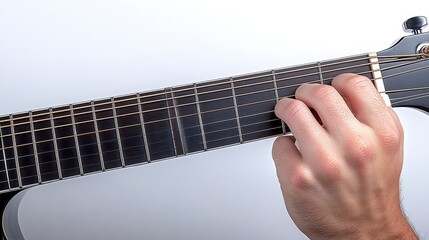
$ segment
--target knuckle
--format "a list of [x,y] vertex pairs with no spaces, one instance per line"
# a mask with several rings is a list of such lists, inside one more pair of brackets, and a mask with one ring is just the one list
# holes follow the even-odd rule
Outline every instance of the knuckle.
[[374,86],[367,77],[359,75],[354,75],[348,80],[350,81],[350,85],[355,88],[364,88],[364,89],[369,87],[373,88]]
[[404,131],[399,119],[395,113],[391,110],[388,110],[392,113],[394,114],[390,116],[391,117],[381,122],[383,123],[377,128],[379,129],[375,129],[375,133],[377,133],[380,141],[382,145],[386,150],[390,151],[401,148],[401,147],[403,143],[404,135]]
[[357,75],[352,75],[348,78],[347,78],[345,83],[344,84],[344,85],[346,92],[350,92],[352,91],[357,92],[355,91],[362,92],[366,92],[369,90],[373,91],[375,88],[371,81],[366,77],[365,76]]
[[307,106],[301,101],[297,100],[292,100],[285,108],[286,118],[290,120],[290,121],[294,121],[297,119],[298,119],[302,112]]
[[296,189],[305,190],[309,189],[313,186],[310,174],[309,173],[309,172],[302,169],[297,169],[294,174],[292,174],[291,178],[291,182],[292,186]]
[[337,94],[336,91],[333,87],[326,85],[320,85],[313,90],[313,95],[315,99],[317,99],[320,104],[324,104],[332,102],[334,101]]
[[352,137],[348,142],[349,151],[348,160],[352,165],[356,167],[361,169],[365,169],[374,158],[376,153],[374,144],[370,143],[372,142],[367,139],[366,141],[364,138],[358,137]]
[[318,176],[320,180],[326,183],[333,183],[338,182],[341,180],[342,174],[342,169],[335,158],[327,154],[323,155],[322,154],[319,160],[321,163],[319,170],[319,176]]
[[401,126],[399,129],[395,127],[389,131],[384,131],[382,136],[381,137],[381,143],[382,141],[384,147],[388,150],[392,150],[400,148],[402,144],[403,140],[403,130]]

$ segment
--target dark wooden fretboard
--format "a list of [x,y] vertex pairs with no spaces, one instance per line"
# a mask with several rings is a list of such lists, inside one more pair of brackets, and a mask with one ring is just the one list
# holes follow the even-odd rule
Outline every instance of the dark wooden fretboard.
[[353,72],[373,78],[368,54],[347,58],[321,62],[300,66],[273,70],[211,81],[116,97],[4,116],[0,116],[0,192],[15,190],[55,180],[160,160],[251,141],[285,133],[290,130],[274,114],[273,109],[278,99],[287,96],[292,98],[297,87],[304,83],[316,83],[329,84],[334,76],[346,72]]

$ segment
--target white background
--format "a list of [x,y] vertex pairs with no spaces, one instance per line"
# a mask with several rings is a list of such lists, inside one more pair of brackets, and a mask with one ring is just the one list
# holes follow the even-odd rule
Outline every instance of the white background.
[[[415,15],[429,15],[427,1],[341,1],[207,1],[140,1],[134,0],[30,1],[0,1],[0,114],[4,114],[152,89],[315,61],[386,49],[394,40],[404,35],[400,26],[404,20]],[[290,220],[284,207],[271,158],[272,139],[244,145],[137,167],[58,182],[31,189],[22,201],[19,211],[19,219],[24,236],[30,239],[305,239]],[[406,132],[406,153],[402,183],[403,201],[407,213],[422,236],[429,236],[427,218],[429,211],[426,203],[429,198],[428,182],[429,158],[425,139],[429,132],[428,117],[420,112],[399,110]]]

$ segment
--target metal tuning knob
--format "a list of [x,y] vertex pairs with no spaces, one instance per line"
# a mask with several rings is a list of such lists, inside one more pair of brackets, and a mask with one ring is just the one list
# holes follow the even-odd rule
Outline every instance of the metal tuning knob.
[[410,18],[403,23],[403,28],[405,32],[411,32],[414,34],[418,34],[422,33],[422,29],[428,25],[427,20],[427,18],[423,16],[418,16]]

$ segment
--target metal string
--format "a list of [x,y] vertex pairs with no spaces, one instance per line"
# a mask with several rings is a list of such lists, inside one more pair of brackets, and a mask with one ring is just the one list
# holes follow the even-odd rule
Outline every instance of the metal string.
[[[306,70],[317,69],[321,67],[333,66],[336,65],[370,59],[375,57],[366,57],[343,61],[327,64],[315,66],[294,69],[281,72],[269,71],[272,72],[268,74],[258,75],[251,77],[247,77],[240,79],[233,79],[234,83],[271,76],[283,74],[287,74]],[[422,54],[410,54],[406,55],[379,56],[376,58],[399,58],[397,59],[377,62],[380,64],[412,60],[422,56]],[[374,63],[364,63],[366,64],[361,64],[344,67],[321,72],[322,74],[342,70],[372,65]],[[310,73],[275,80],[278,82],[286,80],[293,80],[305,77],[319,74],[320,72]],[[213,83],[201,86],[196,86],[196,90],[204,88],[222,85],[229,85],[229,82],[221,82],[219,83]],[[235,89],[273,82],[273,80],[267,80],[269,81],[258,82],[258,83],[239,86],[234,87]],[[140,96],[140,99],[165,95],[167,93],[163,91],[164,92]],[[158,102],[162,102],[168,100],[172,100],[172,98],[165,98],[143,102],[140,104],[146,104]],[[231,89],[231,87],[221,89],[204,92],[199,92],[198,95],[202,95]],[[179,92],[194,90],[194,86],[190,88],[180,89],[175,89],[169,93],[177,94]],[[136,100],[137,96],[133,98],[130,98],[114,100],[115,103]],[[190,95],[176,96],[173,98],[177,99],[194,96],[193,94],[188,94]],[[110,101],[105,103],[99,103],[94,105],[95,107],[105,105],[111,105]],[[70,111],[68,109],[54,111],[53,114]],[[90,107],[88,106],[78,106],[73,109],[77,110]],[[117,109],[131,106],[137,104],[129,104],[131,105],[116,106]],[[43,114],[33,114],[33,117],[36,117],[46,115],[42,113]],[[27,118],[26,116],[14,118],[16,120]],[[76,113],[75,116],[85,114],[90,112],[84,112],[82,113]],[[325,79],[318,79],[325,81],[333,79],[331,78],[327,78]],[[96,110],[96,112],[101,111],[106,111],[106,108],[101,110]],[[426,60],[425,58],[421,58],[419,61]],[[70,115],[56,117],[58,118],[65,117]],[[156,112],[157,109],[151,110]]]
[[[174,120],[178,118],[183,118],[197,115],[200,113],[194,113],[175,117],[163,118],[163,119],[145,122],[145,124],[148,124],[170,120]],[[248,106],[265,102],[276,101],[276,99],[267,99],[265,100],[249,103],[238,105],[238,107]],[[202,114],[220,111],[234,108],[234,106],[229,107],[221,108],[200,112]],[[417,89],[403,89],[398,90],[384,91],[384,93],[397,92],[404,91],[421,90],[427,88],[419,88]],[[267,90],[262,90],[244,94],[241,95],[237,94],[236,96],[248,95],[258,93],[269,91],[271,91],[274,89],[265,89]],[[413,70],[409,70],[386,76],[383,78],[385,79],[412,71]],[[115,117],[122,117],[139,114],[141,112],[134,112],[128,114],[118,115]],[[71,122],[70,124],[59,125],[54,127],[57,129],[63,127],[70,126],[74,125]],[[276,89],[282,89],[300,86],[302,84],[294,84],[296,85],[291,85]],[[87,123],[93,123],[94,119],[86,121],[79,122],[75,124],[76,125]],[[22,131],[24,132],[15,133],[14,137],[23,134],[27,134],[32,132],[30,131]],[[141,123],[119,127],[119,129],[140,125]],[[41,128],[34,131],[36,132],[45,130],[49,130],[53,127],[48,127],[46,128]],[[95,133],[96,132],[89,132],[85,133],[79,134],[76,136],[82,136]],[[113,119],[114,116],[110,117],[102,118],[95,120],[98,121],[109,119]],[[99,130],[99,132],[109,131],[117,128],[110,128],[108,129]],[[68,138],[75,135],[70,135],[72,136],[67,136],[56,138],[58,140]],[[231,95],[227,97],[220,98],[210,101],[232,98]],[[32,143],[27,143],[16,146],[19,147],[34,144]],[[197,104],[195,103],[191,103],[189,104],[175,106],[178,107]],[[429,67],[423,67],[414,69],[414,71],[424,69]],[[14,134],[6,134],[2,137],[8,137]],[[48,140],[35,142],[38,143],[42,143],[51,140]],[[308,83],[314,82],[318,82],[319,80],[311,81]],[[163,110],[169,109],[173,107],[163,108]],[[288,95],[287,97],[294,97],[294,95]],[[2,125],[2,127],[9,127],[6,125]],[[399,66],[392,66],[391,69]],[[46,119],[42,121],[49,120]],[[15,126],[19,124],[14,124]],[[203,101],[198,102],[202,103]],[[144,111],[141,113],[145,113]],[[12,147],[8,147],[7,149]]]
[[[163,110],[182,107],[197,104],[194,102],[183,104],[175,106],[170,106],[142,111],[141,113],[146,113]],[[420,59],[413,62],[409,62],[402,64],[400,64],[382,69],[380,70],[388,70],[409,65],[423,61],[428,59]],[[304,77],[319,74],[317,73],[313,73],[311,74],[307,74],[285,78],[277,79],[275,81],[277,82],[296,79]],[[239,97],[258,93],[276,90],[275,88],[266,89],[247,93],[237,94],[236,93],[236,97]],[[235,89],[239,88],[246,87],[254,86],[262,84],[273,83],[274,80],[267,80],[269,81],[264,81],[253,84],[244,85],[240,86],[236,86]],[[227,96],[225,97],[215,98],[202,101],[199,101],[200,104],[226,99],[232,98],[232,96]],[[227,90],[231,90],[231,86],[227,88],[225,88],[206,92],[198,93],[199,96],[205,94],[223,91]],[[147,104],[157,102],[164,102],[168,100],[172,100],[172,98],[163,98],[165,99],[153,100],[154,101],[141,102],[141,104]],[[317,83],[321,81],[328,81],[334,78],[324,78],[306,82],[307,83]],[[115,109],[125,108],[126,107],[136,106],[139,104],[137,103],[130,104],[121,106],[115,106]],[[290,85],[282,87],[278,87],[277,89],[284,89],[298,86],[303,83],[298,84]],[[176,100],[181,98],[188,97],[194,97],[194,94],[191,94],[183,96],[176,96],[174,97]],[[75,113],[74,116],[77,116],[92,113],[92,111],[86,111],[88,112]],[[61,116],[53,117],[52,119],[58,119],[62,118],[71,117],[71,115],[63,115]],[[28,124],[31,122],[22,122],[20,123],[14,123],[14,126],[18,126]],[[134,112],[136,113],[131,113],[119,115],[116,117],[122,117],[135,114],[140,112]],[[35,120],[34,119],[33,123],[50,120],[50,118],[45,119]],[[131,101],[137,98],[132,98],[116,101],[114,102],[116,103],[120,101]],[[94,110],[96,112],[109,111],[111,108],[107,109]],[[26,115],[25,117],[21,117],[13,118],[14,122],[16,120],[28,118]],[[73,125],[71,124],[67,124],[55,126],[57,128]],[[371,73],[374,71],[364,71],[356,74],[362,74]],[[86,106],[84,107],[76,107],[72,108],[75,110],[77,109],[88,108],[91,106]],[[75,124],[80,124],[92,122],[92,120],[85,121],[79,122]],[[33,118],[39,116],[48,115],[46,114],[33,114]],[[112,119],[113,117],[108,117],[97,119],[98,120]],[[113,103],[109,102],[110,103],[104,103],[99,105],[110,105]],[[42,128],[35,131],[50,129],[48,128]],[[10,122],[9,125],[3,125],[3,127],[10,127]],[[60,112],[69,111],[68,109],[66,110],[61,110]],[[228,83],[220,83],[226,85],[231,85]],[[372,81],[379,80],[376,78],[372,79]],[[24,133],[28,133],[24,131],[16,134]],[[7,119],[3,122],[9,122]],[[357,66],[353,66],[349,68],[353,68]],[[332,69],[336,71],[339,69]],[[379,63],[385,63],[384,61]],[[370,65],[369,63],[364,65]],[[163,96],[166,93],[162,93]],[[139,98],[147,97],[143,96]],[[54,114],[58,113],[58,112],[54,112]],[[341,68],[342,70],[345,68]]]
[[[393,74],[389,76],[384,77],[384,78],[388,78],[394,76],[407,73],[409,72],[416,71],[428,68],[429,67],[420,67],[422,68],[411,69],[413,70],[404,71],[399,73]],[[410,91],[421,90],[428,89],[429,87],[424,87],[422,88],[406,89],[390,91],[386,91],[386,93],[391,92]],[[419,97],[422,97],[429,96],[429,94],[424,93],[422,94],[418,94],[415,96]],[[267,131],[270,129],[265,129],[261,131]],[[247,134],[251,134],[254,132],[249,132],[251,133],[247,133]],[[221,139],[217,139],[214,141],[218,141]],[[396,99],[392,99],[392,101],[396,100]],[[282,126],[280,126],[276,128],[280,128]],[[290,97],[294,97],[292,96],[287,96]],[[234,137],[238,137],[236,136],[231,136]],[[253,103],[251,104],[255,104],[257,103]],[[255,124],[259,124],[261,123],[257,123]],[[141,135],[136,135],[139,136]],[[98,154],[93,154],[96,155]],[[8,160],[10,159],[5,159]],[[12,180],[14,179],[9,179]],[[398,99],[400,98],[396,98]],[[199,135],[201,135],[200,133]],[[231,138],[230,136],[229,138]],[[144,156],[143,154],[142,156]]]

